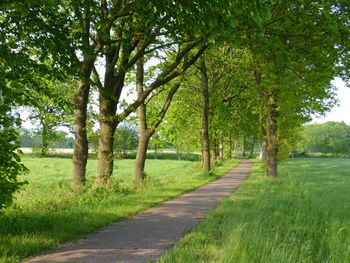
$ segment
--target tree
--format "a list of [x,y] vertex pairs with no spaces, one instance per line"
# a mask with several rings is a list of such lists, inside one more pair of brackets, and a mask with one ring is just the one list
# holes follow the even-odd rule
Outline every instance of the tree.
[[[318,1],[302,4],[298,1],[281,2],[275,2],[270,4],[272,15],[270,20],[265,23],[265,31],[250,36],[248,43],[256,64],[255,77],[258,89],[266,109],[261,119],[266,123],[262,125],[266,146],[266,175],[270,177],[276,177],[280,144],[279,134],[279,122],[286,118],[296,117],[290,122],[296,125],[301,125],[300,120],[309,118],[312,112],[323,112],[329,105],[329,100],[332,96],[329,83],[339,72],[336,66],[340,63],[342,52],[342,40],[339,36],[343,34],[349,35],[349,31],[344,32],[344,21],[337,15],[340,9],[341,1],[322,2]],[[287,112],[294,112],[287,117]]]
[[37,93],[33,90],[32,95],[35,100],[29,108],[30,113],[29,117],[32,121],[38,127],[36,132],[41,138],[41,155],[44,156],[47,154],[49,146],[49,142],[55,139],[56,135],[56,128],[59,126],[68,125],[73,111],[72,108],[72,101],[71,103],[73,89],[71,84],[67,83],[67,84],[57,82],[53,83],[46,80],[47,81],[43,80],[43,85],[47,85],[50,90],[50,95],[43,94]]
[[16,150],[18,149],[19,145],[17,130],[20,124],[19,118],[11,113],[11,107],[14,103],[11,91],[5,88],[0,91],[0,165],[0,210],[9,205],[12,201],[12,194],[19,190],[20,186],[26,182],[18,182],[17,176],[25,173],[28,171],[23,164],[20,164],[20,158]]
[[[218,35],[215,33],[218,28],[227,30],[227,35],[220,31],[221,35],[234,37],[234,30],[232,21],[216,15],[216,10],[210,1],[184,1],[180,3],[168,2],[157,3],[152,1],[146,6],[129,6],[130,15],[122,18],[123,22],[114,27],[117,36],[122,37],[126,34],[130,41],[122,42],[118,40],[110,42],[106,49],[105,58],[106,72],[104,81],[100,83],[100,126],[99,159],[96,183],[105,184],[113,171],[113,150],[111,146],[113,142],[113,134],[118,124],[141,104],[151,92],[184,73],[198,58],[204,51],[209,40]],[[121,93],[124,88],[124,82],[126,73],[144,54],[160,48],[164,49],[164,53],[174,53],[162,63],[160,72],[137,99],[127,107],[120,114],[116,114],[119,103]],[[258,19],[252,19],[246,16],[246,10],[236,9],[237,6],[228,5],[232,10],[231,19],[234,13],[236,19],[240,19],[245,22],[252,20],[256,23]],[[262,5],[261,1],[255,1],[253,5],[249,4],[248,8],[252,8],[253,17],[260,16]],[[112,37],[108,30],[105,35],[109,41]],[[108,14],[114,10],[108,10],[107,5],[104,10]],[[227,2],[223,2],[214,6],[221,6]],[[191,20],[194,15],[196,20]],[[212,21],[207,21],[209,16]]]
[[298,143],[297,149],[303,152],[329,153],[334,155],[348,153],[350,152],[350,127],[343,122],[328,122],[321,124],[311,124],[303,126],[300,132],[301,139]]
[[[70,1],[64,0],[47,2],[43,1],[22,0],[13,2],[5,1],[6,8],[3,17],[5,33],[12,36],[10,43],[20,54],[24,54],[29,61],[40,61],[49,60],[54,69],[60,68],[60,72],[75,77],[79,82],[75,95],[75,148],[73,158],[73,181],[77,184],[84,184],[88,149],[87,132],[86,134],[87,104],[91,85],[99,89],[100,112],[99,117],[100,125],[99,160],[96,182],[103,185],[113,173],[113,139],[116,126],[136,109],[153,90],[180,75],[199,57],[208,42],[216,39],[234,37],[237,23],[244,28],[248,24],[260,24],[261,13],[266,13],[265,6],[261,0],[247,1],[233,4],[226,0],[215,2],[203,0],[174,2],[153,0],[146,3],[138,1],[101,1],[91,0]],[[143,54],[160,48],[167,48],[176,54],[173,60],[163,62],[163,68],[152,85],[147,88],[139,99],[132,103],[120,114],[115,115],[120,103],[120,95],[124,88],[125,76]],[[105,62],[105,72],[102,82],[98,77],[98,73],[95,66],[103,58]],[[182,61],[190,51],[196,52],[183,63]],[[51,69],[50,74],[56,71]],[[223,35],[223,30],[228,33]]]
[[122,124],[118,126],[117,130],[115,135],[114,148],[117,154],[123,156],[131,152],[134,152],[137,148],[139,137],[138,131],[137,131],[136,127],[131,125],[128,123],[122,123]]
[[[144,171],[145,167],[146,156],[149,143],[151,137],[155,135],[156,130],[159,126],[164,118],[170,106],[173,97],[179,88],[181,84],[177,83],[167,91],[167,96],[163,103],[159,98],[159,94],[154,94],[158,100],[154,103],[155,99],[153,95],[147,102],[148,103],[142,102],[138,107],[138,118],[140,135],[139,136],[138,148],[136,157],[134,173],[134,178],[136,182],[140,183],[144,180],[146,175]],[[142,57],[137,63],[136,76],[136,86],[138,97],[140,97],[144,91],[144,65]],[[150,112],[150,107],[146,106],[152,103],[153,101],[153,104]],[[151,112],[153,116],[149,117]],[[148,114],[146,113],[148,108]]]

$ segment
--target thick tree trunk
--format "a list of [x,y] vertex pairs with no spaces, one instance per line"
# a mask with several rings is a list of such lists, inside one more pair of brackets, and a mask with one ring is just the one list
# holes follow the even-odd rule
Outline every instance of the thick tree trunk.
[[210,152],[209,131],[209,86],[207,73],[206,66],[203,58],[200,63],[201,79],[201,86],[203,102],[202,107],[202,125],[201,136],[202,144],[203,150],[202,148],[203,156],[203,171],[206,172],[210,171]]
[[278,95],[277,91],[272,91],[267,97],[268,106],[267,127],[267,131],[266,129],[267,134],[266,155],[266,168],[265,175],[268,177],[278,177],[277,165],[278,167],[278,136],[277,132],[278,104]]
[[111,102],[101,98],[101,97],[105,95],[100,95],[100,115],[99,113],[100,123],[100,132],[98,154],[98,164],[96,180],[96,184],[101,185],[106,184],[113,173],[113,165],[114,161],[113,156],[114,136],[117,124],[114,118],[115,112],[115,106],[114,102],[111,106]]
[[103,86],[103,91],[100,91],[99,98],[99,117],[100,129],[98,155],[98,167],[96,177],[96,184],[103,185],[107,183],[108,179],[112,176],[113,172],[114,153],[113,152],[114,136],[116,128],[119,123],[119,119],[116,118],[116,111],[122,90],[124,86],[125,71],[121,71],[117,73],[114,66],[114,62],[116,54],[116,47],[112,46],[108,50],[105,56],[106,64],[106,68]]
[[[87,113],[87,108],[90,85],[84,80],[80,80],[79,84],[78,89],[75,95],[75,105],[76,107],[74,112],[75,118],[75,140],[73,158],[73,167],[72,171],[73,183],[75,185],[79,185],[85,183],[86,179],[86,167],[88,156],[88,144],[86,127]],[[84,66],[87,67],[83,71],[86,78],[90,78],[92,63],[89,66],[88,63]]]

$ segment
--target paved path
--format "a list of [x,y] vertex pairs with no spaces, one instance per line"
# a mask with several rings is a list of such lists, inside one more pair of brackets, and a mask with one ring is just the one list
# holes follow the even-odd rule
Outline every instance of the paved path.
[[183,236],[185,232],[193,229],[206,214],[217,205],[220,200],[229,195],[233,190],[239,186],[246,177],[252,165],[250,161],[246,160],[242,160],[240,165],[235,168],[225,176],[194,191],[183,195],[172,200],[167,201],[145,211],[127,220],[113,224],[100,230],[99,232],[87,235],[86,239],[81,240],[73,244],[64,246],[50,254],[31,259],[29,262],[43,262],[47,263],[56,262],[112,263],[119,262],[128,263],[145,262],[158,259],[164,252],[178,241]]

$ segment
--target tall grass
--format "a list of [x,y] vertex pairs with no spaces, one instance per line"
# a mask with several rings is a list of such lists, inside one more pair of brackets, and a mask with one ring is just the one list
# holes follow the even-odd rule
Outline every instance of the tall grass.
[[276,179],[266,179],[263,175],[262,163],[257,162],[249,178],[231,197],[226,199],[217,209],[211,212],[208,216],[195,230],[184,237],[181,242],[176,245],[174,249],[164,256],[159,262],[220,262],[224,263],[235,262],[266,262],[270,263],[299,262],[350,262],[350,163],[348,159],[299,159],[291,160],[280,167],[280,177]]
[[96,160],[90,160],[87,169],[87,186],[80,189],[72,189],[70,185],[71,160],[56,158],[38,158],[26,157],[22,160],[31,171],[26,177],[29,183],[17,194],[15,203],[0,216],[0,262],[15,262],[46,249],[57,246],[65,241],[78,237],[85,233],[92,232],[101,227],[116,221],[121,220],[156,204],[191,190],[218,177],[238,163],[238,161],[227,161],[210,175],[201,173],[199,162],[167,160],[148,160],[146,172],[149,178],[144,188],[135,187],[132,182],[133,160],[125,160],[117,161],[115,165],[115,174],[107,188],[96,187],[92,184],[96,166]]

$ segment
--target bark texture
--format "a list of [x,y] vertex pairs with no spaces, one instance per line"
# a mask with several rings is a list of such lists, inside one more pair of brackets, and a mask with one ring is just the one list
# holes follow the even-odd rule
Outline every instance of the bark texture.
[[98,166],[96,178],[96,184],[102,185],[106,184],[113,173],[113,165],[114,161],[113,156],[114,136],[116,128],[119,123],[116,113],[117,106],[121,95],[121,92],[124,86],[125,71],[116,72],[113,63],[117,54],[116,47],[110,47],[105,56],[106,64],[106,70],[104,78],[104,83],[99,95],[99,117],[100,129],[98,155]]
[[87,81],[90,77],[92,71],[93,61],[89,60],[83,61],[83,67],[81,72],[82,78],[79,83],[77,91],[74,98],[75,105],[76,107],[74,112],[75,120],[75,143],[73,157],[73,168],[72,172],[73,182],[74,185],[84,184],[86,180],[86,167],[88,155],[88,144],[86,127],[87,113],[87,108],[90,86],[89,82]]
[[[134,174],[134,178],[137,183],[144,180],[146,176],[144,169],[145,167],[145,163],[147,151],[148,146],[150,137],[151,137],[148,131],[146,115],[146,106],[144,102],[140,104],[137,110],[139,122],[139,140],[137,154],[135,163]],[[144,74],[143,59],[139,59],[137,63],[136,82],[136,88],[138,96],[139,98],[142,93],[144,88],[144,81]]]

